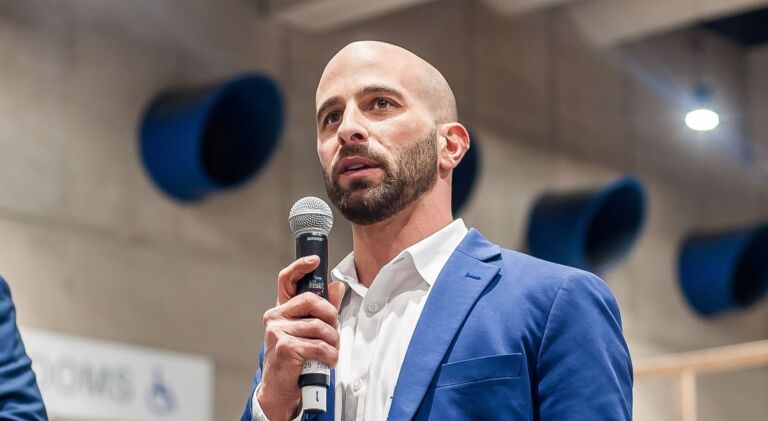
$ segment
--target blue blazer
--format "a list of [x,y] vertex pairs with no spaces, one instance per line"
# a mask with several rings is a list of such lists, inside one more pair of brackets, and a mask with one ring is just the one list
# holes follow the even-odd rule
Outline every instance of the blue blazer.
[[[475,229],[471,229],[446,263],[433,287],[416,327],[400,371],[388,416],[388,420],[472,420],[489,419],[520,420],[630,420],[632,416],[632,394],[633,372],[630,355],[623,336],[618,306],[608,287],[595,275],[576,269],[539,260],[492,244]],[[329,411],[321,416],[304,415],[304,420],[333,421],[334,380],[332,375],[328,397]],[[251,420],[252,394],[261,377],[260,368],[257,372],[241,421]]]
[[12,421],[47,420],[47,415],[36,381],[35,375],[31,368],[31,360],[27,355],[17,328],[16,322],[15,311],[9,288],[6,282],[0,276],[0,419]]

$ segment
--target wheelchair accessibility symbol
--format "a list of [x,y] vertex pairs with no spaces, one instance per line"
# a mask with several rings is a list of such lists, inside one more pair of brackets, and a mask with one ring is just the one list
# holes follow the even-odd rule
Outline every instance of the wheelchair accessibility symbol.
[[153,372],[153,379],[150,387],[146,394],[146,403],[149,411],[155,415],[162,416],[171,414],[176,410],[177,404],[176,399],[172,391],[165,382],[161,370],[157,367]]

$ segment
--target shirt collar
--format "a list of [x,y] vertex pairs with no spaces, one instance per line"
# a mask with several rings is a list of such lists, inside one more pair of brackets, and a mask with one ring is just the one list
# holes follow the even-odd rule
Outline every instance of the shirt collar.
[[[418,274],[431,286],[433,285],[450,256],[466,235],[468,230],[463,220],[459,218],[426,238],[405,249],[389,262],[385,267],[409,257]],[[364,287],[358,282],[353,253],[349,253],[331,272],[331,276],[336,280],[343,281],[353,288]]]
[[460,218],[440,230],[421,241],[406,249],[404,252],[410,254],[416,269],[425,281],[432,287],[442,269],[450,256],[466,235],[468,230],[463,220]]

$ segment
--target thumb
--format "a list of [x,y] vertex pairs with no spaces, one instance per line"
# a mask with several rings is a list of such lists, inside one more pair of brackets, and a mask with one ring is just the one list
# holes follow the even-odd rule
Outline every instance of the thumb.
[[343,282],[339,281],[334,281],[328,285],[328,292],[329,300],[334,306],[338,311],[340,308],[341,302],[346,290],[346,286]]

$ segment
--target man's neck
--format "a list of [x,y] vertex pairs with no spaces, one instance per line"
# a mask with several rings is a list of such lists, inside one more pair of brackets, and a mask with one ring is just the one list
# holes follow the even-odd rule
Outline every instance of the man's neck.
[[355,265],[358,281],[369,288],[375,277],[383,267],[401,252],[438,231],[452,222],[452,216],[449,205],[444,212],[434,209],[426,209],[424,204],[430,201],[418,200],[397,214],[383,221],[369,225],[353,225],[353,248]]

